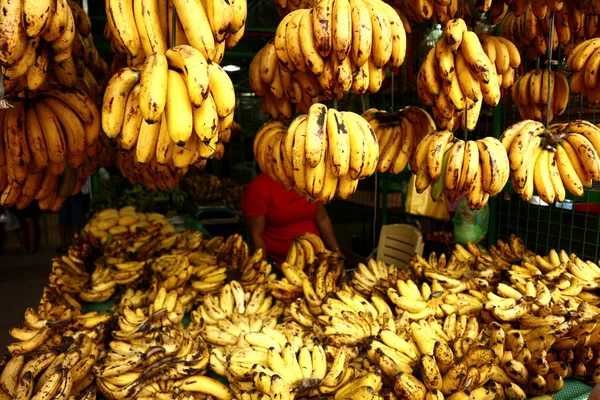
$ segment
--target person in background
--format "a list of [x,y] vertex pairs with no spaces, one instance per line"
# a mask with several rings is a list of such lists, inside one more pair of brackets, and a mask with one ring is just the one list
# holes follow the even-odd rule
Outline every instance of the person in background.
[[251,244],[255,249],[262,248],[264,256],[280,265],[285,259],[292,240],[306,232],[311,232],[321,237],[324,243],[329,250],[336,252],[340,251],[332,226],[331,221],[323,204],[319,203],[310,204],[302,197],[293,191],[288,191],[266,174],[262,173],[247,186],[241,201],[244,216],[248,227]]
[[16,232],[21,247],[14,253],[19,254],[35,254],[37,250],[37,241],[38,237],[37,233],[38,227],[38,220],[41,213],[37,201],[34,201],[24,209],[20,210],[14,207],[10,210],[18,219],[20,227]]
[[68,244],[67,235],[68,228],[70,228],[69,237],[69,242],[76,232],[78,235],[84,224],[84,217],[86,208],[89,202],[89,196],[91,183],[89,177],[81,192],[67,198],[62,208],[59,212],[59,235],[60,247],[56,250],[60,253],[66,253]]

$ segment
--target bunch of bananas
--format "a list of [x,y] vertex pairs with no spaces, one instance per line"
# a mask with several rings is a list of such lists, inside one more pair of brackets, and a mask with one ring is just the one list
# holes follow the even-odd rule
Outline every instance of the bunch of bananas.
[[553,346],[553,350],[547,353],[547,357],[553,365],[567,366],[567,372],[570,370],[574,376],[587,382],[593,385],[597,384],[599,380],[598,364],[596,360],[600,351],[597,325],[598,321],[596,319],[580,320],[563,338],[557,340]]
[[[129,1],[125,4],[116,0],[110,0],[105,3],[108,20],[104,36],[111,40],[113,50],[127,55],[129,65],[137,65],[144,61],[145,57],[157,52],[164,54],[174,40],[177,45],[189,45],[201,52],[205,59],[218,63],[222,60],[225,49],[235,47],[244,34],[247,11],[247,4],[245,0],[226,1],[212,0],[205,3],[183,0],[176,0],[172,2],[165,0],[154,1],[149,5],[140,0]],[[176,21],[175,27],[172,22],[175,17]]]
[[373,259],[369,259],[366,264],[359,263],[356,271],[352,273],[350,285],[355,291],[365,296],[373,294],[375,290],[380,288],[385,289],[394,285],[397,280],[411,279],[411,270],[406,268],[402,268],[393,264],[387,264],[382,261],[377,261]]
[[0,28],[5,33],[0,39],[0,58],[4,80],[4,93],[17,94],[25,90],[32,91],[45,90],[50,84],[57,84],[64,87],[76,87],[89,94],[94,101],[101,88],[99,82],[107,72],[107,65],[100,57],[92,39],[90,19],[78,3],[70,0],[51,0],[36,2],[21,1],[3,1],[4,16]]
[[[218,296],[206,295],[197,309],[191,312],[191,322],[199,327],[200,333],[207,342],[217,346],[234,345],[238,344],[239,336],[243,330],[247,333],[261,332],[261,328],[272,324],[271,319],[277,319],[283,312],[283,307],[268,292],[265,286],[259,286],[253,292],[245,291],[238,281],[231,281],[223,286]],[[254,335],[245,339],[249,344],[254,344],[255,339],[259,339],[261,335]]]
[[[87,232],[101,243],[105,243],[109,234],[114,237],[119,238],[123,238],[130,234],[134,234],[139,231],[144,231],[151,227],[163,234],[174,232],[174,228],[164,215],[156,213],[145,213],[137,212],[134,206],[126,206],[119,210],[115,209],[106,209],[95,213],[83,229],[84,234]],[[132,245],[135,251],[146,242],[141,240]]]
[[468,290],[477,290],[481,291],[489,289],[490,282],[498,281],[499,271],[486,265],[473,265],[469,260],[463,261],[459,260],[456,256],[452,256],[447,260],[446,255],[442,253],[438,258],[436,253],[432,251],[427,261],[416,253],[411,260],[410,266],[416,277],[426,280],[432,283],[437,282],[452,293],[459,293]]
[[431,186],[431,196],[434,201],[439,201],[445,192],[447,197],[453,201],[457,200],[462,194],[466,195],[469,207],[473,209],[479,209],[485,206],[490,196],[498,194],[504,187],[508,179],[510,170],[507,152],[500,141],[492,137],[487,137],[474,141],[470,140],[466,142],[460,139],[455,139],[449,130],[434,131],[425,136],[418,146],[411,160],[411,169],[416,175],[415,185],[417,192],[421,193]]
[[[512,94],[513,103],[517,106],[522,119],[532,119],[538,121],[545,121],[547,109],[550,109],[549,121],[552,121],[555,115],[562,115],[566,109],[569,98],[569,84],[566,78],[562,73],[544,70],[530,70],[524,75],[520,77],[516,80]],[[549,101],[550,107],[547,106]]]
[[368,121],[376,135],[380,148],[380,155],[377,168],[377,172],[388,172],[392,174],[398,174],[405,168],[413,154],[418,144],[426,134],[435,130],[435,124],[432,118],[426,111],[419,107],[413,106],[407,106],[406,108],[394,113],[388,113],[374,109],[367,110],[362,116]]
[[53,89],[41,93],[31,102],[13,101],[14,108],[0,110],[0,126],[2,130],[2,137],[0,141],[0,186],[3,190],[0,202],[5,207],[15,206],[21,209],[27,207],[34,199],[38,201],[42,210],[52,209],[56,211],[61,208],[67,197],[80,191],[89,176],[96,170],[96,155],[102,147],[100,139],[100,117],[97,107],[87,94],[77,89]]
[[[520,65],[520,55],[515,46],[505,39],[494,40],[489,39],[493,44],[495,51],[497,42],[500,55],[496,54],[495,63],[486,53],[476,33],[468,31],[464,19],[457,18],[450,21],[444,26],[444,35],[428,53],[422,64],[417,77],[417,89],[420,100],[426,105],[433,107],[433,116],[439,128],[453,130],[458,129],[459,123],[466,130],[475,130],[483,101],[492,106],[498,105],[501,95],[500,87],[504,85],[508,87],[513,84],[510,71]],[[496,68],[498,64],[502,65],[500,69]]]
[[596,39],[590,39],[581,42],[576,46],[568,57],[567,64],[569,71],[573,71],[571,82],[571,90],[573,93],[586,95],[588,99],[591,103],[596,104],[600,99],[598,95],[596,73],[600,65],[600,54],[595,51],[600,48],[600,40]]
[[286,15],[279,24],[274,39],[258,52],[250,66],[250,85],[257,95],[263,98],[263,108],[273,118],[291,118],[294,104],[305,113],[314,102],[338,98],[352,90],[359,95],[368,91],[375,94],[380,88],[385,74],[384,69],[386,65],[393,69],[399,68],[404,60],[406,52],[406,34],[402,20],[394,8],[379,0],[322,0],[309,9],[297,9]]
[[73,339],[72,343],[61,350],[47,349],[30,354],[13,356],[5,365],[0,378],[0,386],[3,397],[25,399],[36,399],[69,398],[91,400],[96,399],[96,390],[92,385],[95,377],[91,370],[100,355],[100,347],[91,340],[89,336],[82,334]]
[[[559,41],[558,32],[564,28],[559,27],[558,18],[555,23],[556,29],[552,29],[553,37],[549,43],[549,36],[551,20],[551,12],[546,12],[543,17],[538,17],[534,14],[532,4],[528,3],[523,13],[519,15],[515,13],[509,13],[504,20],[501,27],[501,35],[514,43],[530,57],[535,59],[546,54],[549,45],[556,51]],[[566,35],[562,31],[561,35]],[[555,15],[561,15],[561,12]]]
[[[205,159],[214,157],[219,143],[229,141],[235,105],[235,94],[231,80],[225,71],[216,63],[207,61],[200,51],[186,45],[181,45],[168,50],[165,54],[156,52],[147,57],[139,70],[133,67],[125,67],[115,74],[108,83],[103,102],[102,127],[109,138],[116,138],[119,148],[132,151],[129,157],[122,156],[120,168],[124,170],[128,160],[133,159],[133,168],[141,164],[147,164],[156,159],[158,164],[181,170],[187,169],[188,165],[205,163]],[[158,173],[168,174],[169,169],[155,165],[153,169]]]
[[59,288],[61,292],[72,294],[78,294],[88,282],[90,278],[89,272],[88,274],[84,266],[80,261],[66,255],[61,257],[54,257],[51,261],[52,268],[50,273],[49,280],[51,284]]
[[515,190],[527,202],[533,194],[534,187],[541,199],[549,204],[555,201],[564,201],[566,190],[577,196],[582,196],[584,187],[591,187],[592,183],[600,179],[600,159],[598,155],[600,148],[600,128],[585,120],[577,120],[566,123],[555,124],[546,129],[541,123],[530,120],[524,120],[513,125],[506,130],[500,139],[508,154],[510,164],[512,185]]
[[402,9],[406,10],[406,15],[411,22],[419,23],[433,18],[436,23],[444,25],[457,16],[460,8],[460,14],[470,25],[474,25],[474,20],[480,20],[482,15],[489,12],[491,22],[494,26],[503,20],[509,9],[509,7],[504,0],[475,0],[471,6],[466,3],[462,3],[457,0],[399,0],[398,3],[403,5]]
[[316,103],[309,110],[308,114],[302,114],[295,118],[288,128],[281,121],[269,121],[257,132],[254,142],[254,155],[261,169],[288,190],[294,190],[309,202],[320,201],[327,204],[336,194],[345,199],[355,192],[359,180],[368,177],[376,171],[379,152],[377,139],[369,123],[360,115],[350,112],[339,112],[332,108],[328,110],[324,104]]
[[297,283],[298,279],[295,275],[312,266],[315,261],[320,258],[321,255],[327,255],[330,253],[326,248],[323,242],[319,236],[310,232],[305,232],[299,237],[292,241],[285,261],[286,267],[282,267],[282,272],[286,275],[286,270],[290,270],[289,276],[285,275],[291,283]]
[[513,86],[515,79],[515,71],[519,66],[521,62],[521,58],[520,53],[514,43],[507,39],[498,36],[494,36],[483,34],[478,34],[484,51],[489,58],[491,62],[495,65],[498,76],[502,78],[501,88],[507,89]]
[[304,293],[308,306],[318,309],[321,303],[328,293],[334,292],[336,288],[336,283],[342,274],[343,262],[337,255],[326,250],[324,245],[318,236],[307,232],[291,244],[286,260],[282,264],[281,269],[285,277],[280,280],[272,280],[267,284],[274,297],[290,304]]

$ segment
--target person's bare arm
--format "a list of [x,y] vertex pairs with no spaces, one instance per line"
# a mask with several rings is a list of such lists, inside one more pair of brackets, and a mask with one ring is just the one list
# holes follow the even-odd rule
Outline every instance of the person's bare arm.
[[265,216],[254,216],[250,217],[246,217],[246,222],[249,232],[251,245],[255,250],[262,247],[263,253],[263,259],[266,259],[266,248],[264,239],[265,221]]
[[339,246],[337,242],[330,218],[323,204],[319,204],[317,212],[315,219],[315,223],[319,231],[321,237],[324,243],[329,250],[339,251]]

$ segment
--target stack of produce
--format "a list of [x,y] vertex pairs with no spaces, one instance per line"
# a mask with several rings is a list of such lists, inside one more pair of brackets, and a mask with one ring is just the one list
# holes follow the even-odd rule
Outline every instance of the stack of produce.
[[[116,0],[110,0],[105,3],[108,20],[105,35],[111,42],[114,51],[127,54],[128,64],[134,66],[143,62],[145,58],[156,52],[164,54],[174,40],[177,45],[189,45],[201,52],[205,59],[218,63],[222,60],[225,49],[234,47],[244,35],[247,12],[247,4],[246,0],[197,2],[184,0],[176,0],[172,2],[165,0],[158,0],[148,4],[141,0],[134,0],[126,3]],[[173,27],[173,13],[176,13],[176,23]]]
[[410,158],[413,154],[418,144],[426,134],[435,130],[435,123],[429,114],[421,108],[414,106],[408,106],[403,109],[394,113],[388,113],[374,109],[367,110],[363,113],[363,117],[368,121],[376,135],[380,149],[380,155],[377,168],[377,172],[388,172],[392,174],[398,174],[405,168]]
[[224,205],[233,210],[241,210],[241,198],[247,186],[241,185],[235,180],[226,178],[222,179],[212,175],[208,176],[203,176],[197,175],[192,177],[187,176],[180,181],[180,186],[184,192],[188,195],[195,205],[204,206],[216,205],[217,206]]
[[467,198],[468,204],[471,209],[479,209],[485,206],[490,196],[495,196],[503,189],[508,179],[510,171],[507,152],[500,141],[492,137],[486,137],[482,139],[465,141],[455,138],[449,130],[431,132],[420,142],[411,160],[411,171],[416,175],[415,186],[418,193],[422,193],[426,189],[431,186],[431,196],[434,201],[439,201],[445,193],[448,199],[455,202],[463,193]]
[[571,91],[576,94],[580,94],[585,95],[590,103],[595,104],[600,101],[600,96],[598,96],[600,86],[597,85],[597,72],[600,67],[600,52],[596,51],[600,49],[600,39],[589,39],[578,44],[573,50],[569,56],[567,63],[568,69],[573,72],[571,79]]
[[358,95],[368,91],[374,93],[378,91],[384,78],[384,67],[396,69],[403,63],[406,52],[406,33],[400,16],[391,6],[379,0],[322,0],[311,9],[298,9],[287,14],[279,24],[274,39],[256,54],[250,67],[250,81],[252,89],[263,99],[263,108],[273,118],[290,118],[293,113],[293,104],[306,113],[310,105],[319,101],[340,97],[352,90]]
[[466,130],[475,130],[483,101],[492,106],[498,105],[501,95],[500,87],[509,87],[513,84],[514,71],[520,64],[520,56],[514,45],[506,40],[488,36],[484,37],[494,49],[494,56],[490,58],[484,50],[477,34],[468,30],[464,20],[458,18],[448,22],[444,28],[444,35],[429,52],[423,62],[417,78],[417,87],[419,98],[425,105],[433,107],[433,116],[438,126],[443,129],[456,130],[460,124]]
[[379,149],[376,136],[368,122],[360,115],[350,112],[339,112],[332,108],[328,110],[325,105],[318,103],[311,106],[308,114],[303,114],[295,118],[287,128],[281,121],[269,121],[257,132],[254,142],[254,155],[261,169],[288,190],[294,190],[310,202],[318,201],[328,203],[336,194],[345,199],[352,195],[355,191],[359,180],[368,177],[376,171],[379,155]]
[[4,93],[16,95],[26,89],[30,91],[44,90],[56,84],[63,87],[76,87],[85,92],[95,101],[102,87],[99,82],[107,71],[107,65],[99,56],[91,34],[91,24],[89,18],[82,8],[73,0],[26,2],[22,0],[7,2],[3,6],[3,16],[0,29],[3,33],[0,37],[0,60],[3,65]]
[[[597,384],[600,368],[595,360],[600,351],[598,328],[600,269],[597,264],[554,249],[545,257],[526,250],[521,240],[512,235],[507,243],[500,241],[486,250],[471,243],[456,247],[451,255],[414,256],[406,270],[371,260],[360,267],[348,284],[342,282],[341,265],[316,236],[306,234],[293,243],[283,270],[285,278],[278,281],[259,251],[249,256],[248,247],[239,235],[205,241],[199,233],[163,234],[158,230],[143,237],[115,240],[99,252],[92,242],[90,252],[78,241],[66,256],[54,260],[51,280],[37,309],[27,309],[23,326],[9,331],[18,341],[9,346],[10,355],[0,374],[0,395],[39,399],[46,392],[93,399],[96,386],[108,400],[132,397],[246,399],[264,396],[289,399],[329,396],[346,399],[409,397],[420,400],[439,398],[503,397],[519,399],[558,392],[570,375]],[[88,297],[97,290],[111,290],[116,301],[111,314],[84,313],[76,297]],[[207,376],[213,372],[228,380],[228,387]],[[191,311],[191,324],[185,328],[181,323],[185,312]],[[134,240],[155,242],[153,246],[134,247]],[[294,296],[281,297],[286,287],[294,288]],[[105,337],[114,322],[117,328]]]
[[136,231],[153,227],[153,226],[163,234],[174,233],[174,228],[164,215],[155,213],[148,214],[144,213],[136,212],[135,207],[127,206],[119,210],[113,209],[106,209],[95,213],[83,229],[84,234],[88,232],[101,243],[105,243],[109,233],[114,239],[126,237],[129,233],[134,234]]
[[0,186],[3,190],[0,202],[5,207],[15,206],[20,209],[27,207],[33,200],[37,200],[42,210],[58,211],[68,196],[78,193],[85,183],[89,175],[93,174],[96,168],[96,156],[102,147],[100,136],[100,116],[97,108],[92,99],[85,93],[77,89],[54,89],[42,92],[29,101],[11,101],[15,108],[0,110],[0,126],[2,130],[0,140],[1,155],[0,160]]
[[[186,45],[181,45],[167,51],[165,55],[161,53],[154,53],[146,58],[140,69],[133,67],[125,67],[115,74],[108,83],[103,105],[102,127],[109,138],[115,138],[119,148],[125,150],[119,157],[118,165],[126,176],[130,172],[139,172],[143,183],[149,177],[162,176],[166,183],[176,182],[178,176],[193,164],[205,164],[205,160],[214,156],[220,143],[229,141],[235,106],[235,94],[231,80],[225,71],[215,62],[208,63],[200,51]],[[140,171],[139,166],[150,165]],[[173,184],[166,184],[171,189]]]
[[549,121],[552,121],[555,115],[562,115],[566,109],[569,98],[569,84],[565,76],[559,72],[551,72],[548,80],[548,70],[530,70],[524,75],[520,77],[516,80],[512,94],[512,100],[518,108],[522,119],[532,119],[538,121],[545,121],[546,117],[548,100],[549,98],[550,108]]
[[542,200],[549,204],[555,201],[564,201],[567,190],[575,196],[583,196],[584,188],[588,188],[600,179],[600,128],[585,120],[577,120],[566,123],[560,123],[552,125],[547,129],[540,122],[529,120],[523,120],[507,128],[500,139],[508,155],[510,165],[512,185],[514,189],[527,202],[532,196],[535,189]]

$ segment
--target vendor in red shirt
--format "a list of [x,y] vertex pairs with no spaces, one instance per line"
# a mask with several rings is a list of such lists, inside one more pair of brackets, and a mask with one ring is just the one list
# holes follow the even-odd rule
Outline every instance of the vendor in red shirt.
[[280,265],[285,259],[293,239],[308,231],[320,236],[327,248],[335,252],[340,251],[334,234],[331,221],[325,208],[321,203],[308,204],[305,199],[293,191],[288,191],[265,173],[262,173],[249,184],[242,198],[241,204],[250,235],[251,244],[255,249],[262,248],[265,256],[270,258]]

